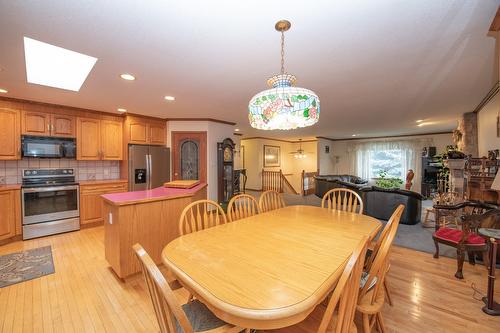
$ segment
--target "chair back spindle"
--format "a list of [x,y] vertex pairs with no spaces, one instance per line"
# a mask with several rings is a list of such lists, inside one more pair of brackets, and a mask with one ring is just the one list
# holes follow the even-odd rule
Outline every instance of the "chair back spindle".
[[235,196],[229,201],[227,209],[227,213],[229,221],[233,221],[259,214],[259,206],[257,200],[253,196],[246,194],[242,194]]
[[267,212],[273,210],[274,210],[285,207],[285,203],[281,195],[277,192],[273,190],[269,190],[264,192],[263,192],[259,199],[259,209],[261,213]]
[[221,206],[212,200],[199,200],[187,205],[181,214],[179,222],[179,231],[180,235],[183,235],[213,227],[217,225],[227,223],[227,218]]
[[364,205],[362,200],[359,194],[352,190],[344,188],[336,188],[331,190],[330,190],[323,196],[321,204],[322,208],[326,208],[334,210],[338,210],[361,214],[363,213]]

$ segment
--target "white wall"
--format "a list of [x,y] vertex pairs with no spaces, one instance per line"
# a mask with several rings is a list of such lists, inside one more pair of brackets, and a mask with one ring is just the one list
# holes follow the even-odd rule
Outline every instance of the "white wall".
[[500,149],[500,139],[497,135],[497,117],[500,111],[500,93],[497,93],[480,111],[477,116],[478,126],[478,145],[479,157],[487,156],[489,150]]
[[299,143],[257,138],[253,139],[242,139],[241,140],[241,145],[244,146],[245,156],[244,156],[248,179],[247,182],[247,188],[261,190],[261,172],[263,168],[263,146],[268,145],[279,146],[281,151],[281,163],[280,167],[269,167],[265,170],[282,170],[283,174],[288,174],[287,178],[296,191],[300,193],[301,185],[301,174],[302,170],[309,172],[317,170],[317,142],[302,142],[302,148],[307,156],[305,159],[297,159],[290,153],[299,149],[300,145]]
[[217,143],[228,137],[234,140],[238,140],[233,136],[233,130],[234,126],[211,121],[167,121],[167,147],[171,148],[172,138],[172,132],[181,131],[203,131],[207,132],[207,178],[208,188],[207,195],[209,199],[217,201]]

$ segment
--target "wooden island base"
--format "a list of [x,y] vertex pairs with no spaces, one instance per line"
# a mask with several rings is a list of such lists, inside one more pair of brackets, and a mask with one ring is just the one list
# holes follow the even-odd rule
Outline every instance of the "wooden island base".
[[140,265],[131,247],[136,243],[140,243],[157,264],[161,264],[161,252],[168,243],[179,236],[178,223],[182,210],[189,204],[194,201],[206,198],[206,184],[202,184],[190,189],[175,189],[159,188],[146,191],[119,193],[103,195],[104,208],[103,208],[105,232],[105,258],[119,278],[125,278],[140,271]]

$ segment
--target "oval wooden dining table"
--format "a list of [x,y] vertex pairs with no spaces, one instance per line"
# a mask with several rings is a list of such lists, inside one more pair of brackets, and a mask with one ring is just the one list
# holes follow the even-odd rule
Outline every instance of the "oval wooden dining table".
[[179,237],[168,244],[162,252],[162,261],[184,286],[220,318],[237,326],[256,329],[272,329],[290,326],[303,320],[333,289],[354,249],[364,235],[373,238],[381,227],[381,222],[369,216],[310,206],[290,206]]

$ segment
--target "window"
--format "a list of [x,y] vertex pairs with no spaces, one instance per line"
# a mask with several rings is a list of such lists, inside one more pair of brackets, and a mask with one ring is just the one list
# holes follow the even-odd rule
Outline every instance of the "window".
[[369,174],[370,178],[379,178],[381,172],[386,172],[386,178],[398,178],[402,179],[404,174],[403,167],[403,151],[399,149],[390,149],[388,150],[369,150],[369,161],[368,165],[369,169]]

